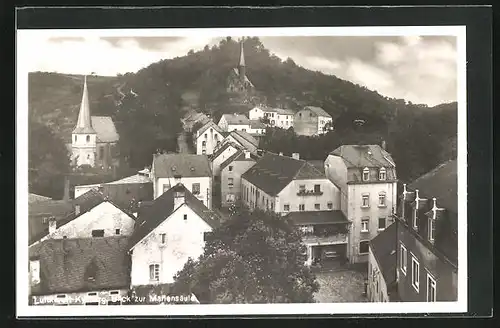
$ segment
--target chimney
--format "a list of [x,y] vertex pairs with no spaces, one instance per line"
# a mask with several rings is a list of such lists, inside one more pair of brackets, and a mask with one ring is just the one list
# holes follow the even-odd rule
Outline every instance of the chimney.
[[296,159],[297,160],[301,159],[300,158],[300,154],[298,153],[292,153],[292,158]]
[[49,234],[51,234],[55,232],[57,227],[57,223],[54,217],[51,217],[49,220]]
[[80,205],[76,204],[78,205],[75,205],[75,215],[79,215],[80,213]]
[[381,144],[381,148],[384,150],[386,150],[386,141],[384,140],[382,140]]
[[36,285],[40,283],[40,264],[39,260],[30,260],[29,265],[29,270],[31,281],[31,285]]
[[66,176],[65,175],[64,182],[64,193],[63,200],[68,201],[70,198],[70,182],[68,177]]
[[176,185],[181,187],[181,188],[178,188],[179,191],[175,191],[174,194],[174,210],[175,210],[185,203],[185,192],[182,188],[181,190],[182,186],[182,184],[181,184]]
[[250,159],[251,158],[250,155],[250,151],[246,150],[244,150],[245,158],[246,159]]

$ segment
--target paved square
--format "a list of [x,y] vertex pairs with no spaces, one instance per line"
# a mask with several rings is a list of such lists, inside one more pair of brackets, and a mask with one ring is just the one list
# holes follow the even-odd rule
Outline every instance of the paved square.
[[314,295],[316,302],[325,303],[356,302],[367,302],[367,298],[363,295],[364,287],[365,275],[357,271],[347,270],[343,270],[339,271],[315,273],[320,287],[319,291]]

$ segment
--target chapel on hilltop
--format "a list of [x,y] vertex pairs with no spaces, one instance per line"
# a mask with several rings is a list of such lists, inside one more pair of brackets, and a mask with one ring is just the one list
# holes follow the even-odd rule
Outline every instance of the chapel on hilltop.
[[233,68],[230,72],[227,80],[227,92],[245,94],[250,91],[254,90],[254,86],[248,78],[246,74],[246,69],[244,53],[243,40],[240,43],[240,56],[238,66]]
[[92,167],[100,167],[104,169],[111,169],[118,166],[118,157],[117,144],[119,137],[112,118],[107,116],[90,116],[90,110],[87,83],[87,76],[84,77],[83,93],[77,122],[75,127],[72,132],[70,149],[71,155],[71,161],[74,167],[79,167],[83,165],[88,165]]

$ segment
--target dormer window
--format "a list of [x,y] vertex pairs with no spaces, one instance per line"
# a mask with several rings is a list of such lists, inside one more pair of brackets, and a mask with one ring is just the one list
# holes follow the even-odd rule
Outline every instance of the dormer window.
[[369,174],[370,172],[368,168],[364,168],[362,173],[362,177],[363,181],[369,181]]
[[385,168],[381,168],[379,171],[379,180],[381,181],[385,181],[386,179],[386,170]]

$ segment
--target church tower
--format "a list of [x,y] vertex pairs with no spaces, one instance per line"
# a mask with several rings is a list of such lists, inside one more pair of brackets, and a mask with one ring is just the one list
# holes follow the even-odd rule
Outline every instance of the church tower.
[[243,83],[245,82],[246,72],[245,64],[244,51],[243,45],[243,41],[244,40],[240,41],[240,55],[238,67],[238,73],[240,78]]
[[76,126],[72,133],[72,157],[73,161],[76,166],[86,165],[95,166],[96,152],[97,147],[96,142],[97,136],[96,132],[92,126],[90,113],[88,92],[86,76],[84,78],[83,93],[80,108],[78,119]]

